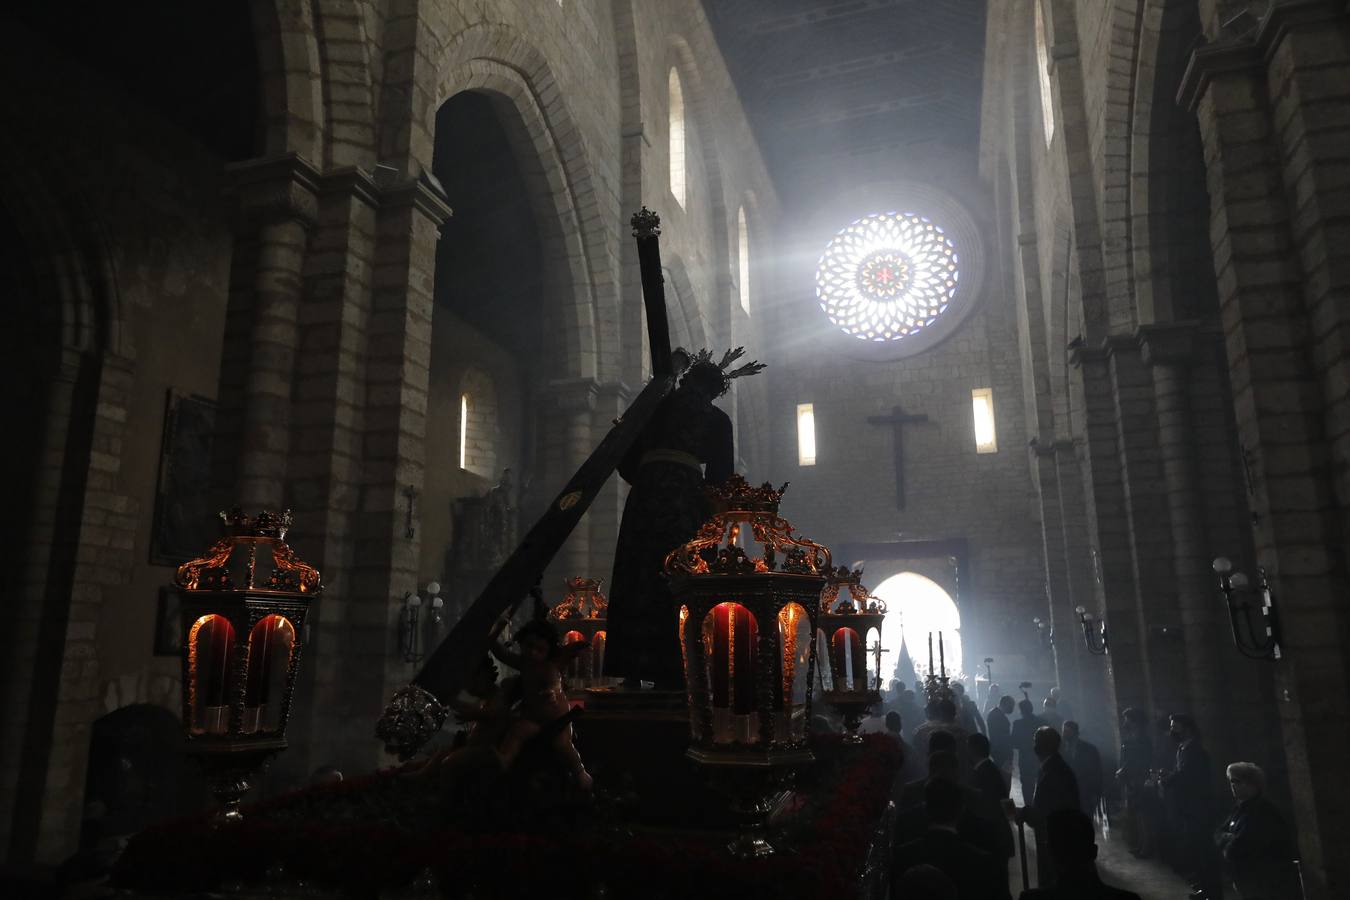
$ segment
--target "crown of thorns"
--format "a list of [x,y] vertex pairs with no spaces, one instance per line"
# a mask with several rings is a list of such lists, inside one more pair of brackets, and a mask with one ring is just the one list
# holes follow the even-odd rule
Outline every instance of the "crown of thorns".
[[699,368],[715,371],[721,379],[721,388],[718,395],[728,392],[733,379],[757,374],[766,368],[766,364],[756,361],[745,363],[735,368],[731,368],[732,364],[745,355],[745,347],[738,347],[726,351],[719,362],[714,362],[712,352],[706,349],[699,350],[692,358],[689,371]]

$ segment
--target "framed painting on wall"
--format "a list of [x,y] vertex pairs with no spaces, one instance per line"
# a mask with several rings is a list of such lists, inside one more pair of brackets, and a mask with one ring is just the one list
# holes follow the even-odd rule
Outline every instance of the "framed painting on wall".
[[220,531],[214,492],[211,488],[211,453],[216,411],[216,403],[206,398],[178,393],[171,388],[168,393],[154,514],[149,550],[151,565],[175,566],[198,556],[219,538]]

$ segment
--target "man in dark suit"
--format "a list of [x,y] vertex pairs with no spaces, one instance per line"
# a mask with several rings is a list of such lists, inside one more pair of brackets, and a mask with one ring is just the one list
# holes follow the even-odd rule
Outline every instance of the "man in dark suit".
[[1094,816],[1101,799],[1103,777],[1101,759],[1098,749],[1091,743],[1080,738],[1078,722],[1067,719],[1064,723],[1063,738],[1060,753],[1073,771],[1078,784],[1080,804],[1083,812],[1090,817]]
[[1041,765],[1032,802],[1018,811],[1018,821],[1031,825],[1035,832],[1039,887],[1054,884],[1054,871],[1049,850],[1047,825],[1050,814],[1064,810],[1080,812],[1077,782],[1072,771],[1059,753],[1061,737],[1053,728],[1042,726],[1034,733],[1033,750]]
[[1054,887],[1024,891],[1019,900],[1141,900],[1137,894],[1105,885],[1099,878],[1095,864],[1098,849],[1096,845],[1092,821],[1078,810],[1062,810],[1051,814],[1047,820],[1049,851],[1059,879]]
[[919,838],[931,823],[925,800],[928,783],[937,780],[945,780],[959,785],[964,799],[958,827],[961,838],[978,848],[999,858],[1005,849],[1003,840],[1012,838],[1005,818],[996,824],[979,814],[980,800],[974,789],[960,784],[961,775],[959,759],[953,751],[944,749],[929,755],[929,778],[905,784],[896,798],[897,814],[895,824],[896,844]]
[[[938,869],[956,885],[958,900],[984,900],[1010,897],[1006,877],[1001,877],[993,856],[962,840],[957,831],[964,807],[964,794],[960,786],[944,778],[933,778],[925,787],[924,803],[928,813],[929,825],[923,836],[899,846],[895,852],[892,883],[898,885],[907,870],[920,865],[930,865]],[[899,900],[901,894],[893,892],[893,897]]]
[[994,763],[990,756],[989,740],[982,734],[972,734],[967,739],[971,756],[977,760],[973,773],[973,787],[975,792],[976,804],[973,811],[985,822],[991,835],[996,839],[1003,870],[1006,876],[1007,860],[1013,858],[1015,843],[1003,806],[1004,800],[1008,799],[1010,786],[1007,778]]
[[1016,751],[1019,779],[1024,802],[1029,803],[1037,783],[1040,764],[1034,750],[1034,736],[1039,728],[1044,726],[1045,722],[1035,714],[1031,700],[1024,699],[1018,703],[1019,718],[1011,725],[1011,746]]
[[1213,774],[1210,760],[1193,717],[1175,713],[1169,720],[1169,735],[1177,745],[1175,769],[1162,777],[1164,796],[1171,810],[1177,833],[1179,867],[1194,889],[1193,896],[1222,897],[1220,861],[1211,841],[1216,809],[1212,782]]
[[1011,741],[1011,722],[1009,718],[1015,707],[1012,696],[1004,695],[999,700],[997,704],[986,713],[986,727],[990,743],[991,751],[990,755],[996,765],[1007,774],[1011,775],[1011,763],[1013,752]]

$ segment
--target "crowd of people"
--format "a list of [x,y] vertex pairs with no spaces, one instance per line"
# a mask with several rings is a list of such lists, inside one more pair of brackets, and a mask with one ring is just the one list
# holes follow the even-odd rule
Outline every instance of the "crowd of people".
[[[1133,708],[1123,712],[1118,767],[1110,778],[1100,749],[1085,737],[1067,702],[1053,689],[1039,708],[1026,696],[1019,702],[990,685],[984,712],[954,682],[951,690],[929,699],[920,713],[915,692],[897,680],[867,729],[890,734],[905,750],[906,762],[894,793],[896,819],[892,886],[895,898],[1011,898],[1010,869],[1018,855],[1014,829],[1035,845],[1035,873],[1024,872],[1022,898],[1109,898],[1123,900],[1137,895],[1103,883],[1096,870],[1096,822],[1109,823],[1118,812],[1131,852],[1140,857],[1158,856],[1187,878],[1192,887],[1191,900],[1275,900],[1299,897],[1294,845],[1288,824],[1265,794],[1265,773],[1253,763],[1235,762],[1226,769],[1234,804],[1226,817],[1221,815],[1210,762],[1194,719],[1179,713],[1164,720],[1175,752],[1164,762],[1156,757],[1148,717]],[[1012,789],[1015,774],[1023,803],[1017,806]]]

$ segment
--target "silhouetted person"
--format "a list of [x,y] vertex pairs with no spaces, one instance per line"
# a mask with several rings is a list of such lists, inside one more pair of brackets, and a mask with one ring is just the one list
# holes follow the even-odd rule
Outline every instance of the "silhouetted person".
[[923,900],[958,900],[957,888],[953,882],[936,867],[924,864],[912,867],[899,876],[893,889],[893,896],[907,898],[923,898]]
[[1141,900],[1137,894],[1109,886],[1101,882],[1095,864],[1097,850],[1092,820],[1077,810],[1062,810],[1051,814],[1047,819],[1046,828],[1048,835],[1046,843],[1057,878],[1055,886],[1025,891],[1021,894],[1021,900]]
[[[962,839],[998,858],[1005,848],[999,829],[978,814],[979,798],[974,789],[961,784],[963,773],[957,755],[949,747],[953,746],[951,736],[943,731],[934,735],[933,744],[943,748],[932,753],[928,761],[929,774],[927,778],[906,783],[896,797],[897,812],[895,830],[897,844],[918,838],[930,822],[925,803],[927,784],[935,780],[944,780],[957,785],[965,798],[959,828]],[[1006,822],[1002,826],[1002,832],[1008,834]]]
[[[938,869],[955,884],[959,900],[983,900],[1009,897],[1006,877],[1000,877],[1000,868],[993,856],[962,839],[957,832],[964,808],[965,795],[960,786],[944,778],[933,778],[925,785],[924,803],[928,816],[928,827],[922,836],[899,846],[895,852],[893,872],[902,874],[919,865],[930,865]],[[902,894],[898,888],[891,895],[898,900],[914,900],[913,896]]]
[[[922,804],[924,787],[928,779],[935,777],[948,777],[952,780],[959,782],[959,759],[955,752],[955,740],[949,732],[935,732],[930,739],[930,745],[935,748],[929,755],[924,768],[925,774],[903,784],[896,798],[897,810],[904,810]],[[939,768],[935,771],[933,767],[936,762]]]
[[1156,830],[1154,825],[1159,813],[1156,794],[1146,786],[1150,771],[1153,767],[1153,747],[1146,712],[1136,708],[1126,708],[1121,715],[1121,743],[1116,780],[1121,789],[1126,808],[1125,829],[1131,853],[1146,859],[1154,853]]
[[964,685],[959,682],[952,682],[953,698],[956,705],[956,718],[957,724],[969,733],[983,732],[985,728],[985,723],[975,703],[966,695]]
[[1024,803],[1029,803],[1036,784],[1040,765],[1034,749],[1034,736],[1037,730],[1046,724],[1034,712],[1034,707],[1030,700],[1024,699],[1018,703],[1019,718],[1012,723],[1011,732],[1011,744],[1017,755],[1017,764]]
[[971,734],[967,740],[971,755],[976,761],[973,771],[972,785],[977,799],[974,812],[989,824],[991,833],[997,840],[1005,876],[1007,862],[1014,854],[1015,842],[1002,805],[1009,795],[1010,786],[1007,778],[989,756],[990,746],[987,737],[981,734]]
[[1011,696],[1003,695],[995,706],[989,710],[986,716],[986,726],[991,748],[991,758],[1004,772],[1010,775],[1013,755],[1013,748],[1011,740],[1011,721],[1009,717],[1016,706]]
[[1201,741],[1197,726],[1191,716],[1178,714],[1170,716],[1169,729],[1170,737],[1177,747],[1175,769],[1162,777],[1164,794],[1172,814],[1176,831],[1177,859],[1180,870],[1195,890],[1212,898],[1222,898],[1218,859],[1212,844],[1211,834],[1216,806],[1211,784],[1212,772],[1210,758]]
[[1099,751],[1093,744],[1080,738],[1078,722],[1067,719],[1064,723],[1060,753],[1073,771],[1078,785],[1080,803],[1083,812],[1090,817],[1094,816],[1100,802],[1103,784],[1102,764]]
[[1058,700],[1054,695],[1045,697],[1042,703],[1042,708],[1041,717],[1045,724],[1056,729],[1061,732],[1064,719],[1063,715],[1058,711]]
[[1264,795],[1265,777],[1260,767],[1248,762],[1236,762],[1227,767],[1228,782],[1236,804],[1229,816],[1215,834],[1215,842],[1222,856],[1225,880],[1232,884],[1242,900],[1281,900],[1298,896],[1296,876],[1292,866],[1295,850],[1288,826],[1279,811]]
[[1072,771],[1059,753],[1061,738],[1058,732],[1047,726],[1042,726],[1035,732],[1033,740],[1034,751],[1041,764],[1032,802],[1018,811],[1018,820],[1031,825],[1035,832],[1037,854],[1038,884],[1044,886],[1054,884],[1054,870],[1050,861],[1047,826],[1048,818],[1052,813],[1069,810],[1080,813],[1077,784]]

